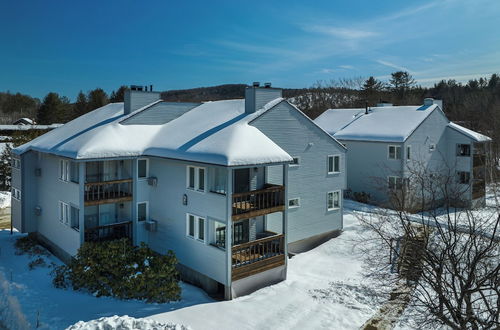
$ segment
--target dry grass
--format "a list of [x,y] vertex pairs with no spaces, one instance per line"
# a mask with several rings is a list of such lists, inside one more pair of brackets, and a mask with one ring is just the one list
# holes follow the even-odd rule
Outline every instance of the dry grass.
[[10,229],[11,223],[11,217],[10,213],[6,214],[0,214],[0,229]]

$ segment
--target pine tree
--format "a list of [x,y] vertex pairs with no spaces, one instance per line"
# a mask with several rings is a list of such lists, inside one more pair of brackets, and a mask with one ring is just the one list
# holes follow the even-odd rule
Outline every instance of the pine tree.
[[89,111],[91,111],[101,107],[109,103],[108,97],[104,90],[100,88],[95,89],[88,92],[88,107]]
[[0,156],[0,190],[3,191],[9,191],[11,186],[11,164],[10,166],[11,160],[11,151],[12,149],[9,143],[5,143],[5,147]]
[[44,99],[38,111],[37,116],[37,120],[38,124],[50,124],[60,122],[64,115],[63,113],[65,109],[63,103],[61,99],[57,93],[50,92]]
[[405,71],[399,71],[397,72],[391,73],[390,83],[394,92],[395,91],[398,101],[405,103],[405,97],[408,91],[413,88],[416,83],[411,74]]
[[88,108],[88,103],[86,95],[80,90],[79,94],[78,94],[76,102],[74,105],[74,109],[75,117],[81,116],[82,115],[88,112],[89,106]]
[[114,90],[111,94],[110,98],[110,102],[114,103],[115,102],[122,102],[124,101],[124,97],[125,91],[127,88],[127,86],[120,86],[118,90],[115,92]]

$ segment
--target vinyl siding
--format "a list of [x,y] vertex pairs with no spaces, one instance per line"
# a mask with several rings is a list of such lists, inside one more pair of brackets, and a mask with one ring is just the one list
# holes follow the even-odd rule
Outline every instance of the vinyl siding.
[[[344,189],[346,184],[345,151],[339,144],[293,107],[286,102],[282,102],[251,123],[265,134],[293,157],[300,157],[300,166],[289,166],[288,177],[288,194],[289,198],[301,197],[301,207],[288,210],[288,243],[308,238],[312,236],[342,228],[342,209],[334,211],[327,211],[327,192]],[[341,155],[341,174],[327,175],[327,155]],[[278,183],[282,172],[278,171],[278,167],[272,167],[267,170],[268,182]],[[282,214],[267,215],[269,221],[272,217],[278,217]],[[274,221],[277,225],[280,221]]]

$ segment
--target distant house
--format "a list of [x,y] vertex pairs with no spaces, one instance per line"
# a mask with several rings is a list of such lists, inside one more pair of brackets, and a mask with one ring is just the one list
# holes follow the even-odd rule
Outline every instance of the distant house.
[[223,292],[227,299],[245,294],[263,286],[286,279],[287,254],[303,251],[328,239],[342,229],[342,192],[346,185],[345,168],[345,148],[295,107],[282,98],[282,89],[256,86],[246,88],[245,99],[195,103],[163,102],[155,91],[127,90],[124,103],[110,104],[82,116],[14,150],[12,208],[13,226],[23,232],[33,232],[63,259],[69,259],[85,241],[96,241],[119,237],[130,237],[136,245],[143,241],[160,254],[172,249],[177,254],[184,279],[201,286],[209,292]]
[[[348,174],[347,183],[348,189],[354,194],[366,193],[374,203],[388,203],[394,192],[410,187],[412,176],[419,172],[431,175],[438,173],[455,178],[449,187],[460,194],[460,203],[464,202],[469,205],[484,204],[485,192],[485,155],[490,138],[449,121],[443,112],[441,101],[427,98],[422,106],[395,106],[385,104],[369,109],[329,109],[314,121],[348,148],[347,164]],[[422,199],[417,196],[419,192],[413,192],[412,204],[419,203]]]
[[34,125],[37,123],[33,120],[28,118],[20,118],[13,122],[12,125]]

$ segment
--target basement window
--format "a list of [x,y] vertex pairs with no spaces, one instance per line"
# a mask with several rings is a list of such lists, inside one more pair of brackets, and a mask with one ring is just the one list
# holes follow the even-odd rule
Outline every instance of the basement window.
[[300,207],[300,198],[292,198],[294,199],[289,199],[288,203],[288,207],[291,208],[295,208]]

